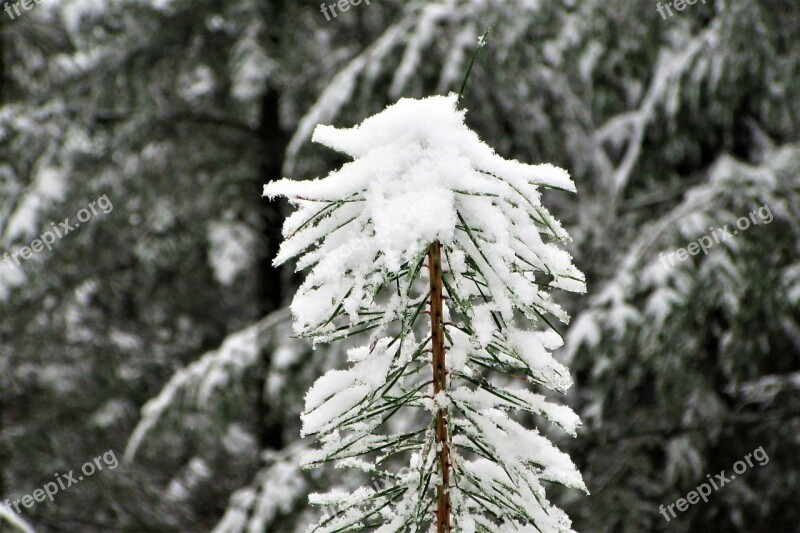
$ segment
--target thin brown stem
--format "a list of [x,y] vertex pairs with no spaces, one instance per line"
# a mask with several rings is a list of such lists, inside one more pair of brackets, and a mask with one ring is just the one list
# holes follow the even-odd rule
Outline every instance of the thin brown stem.
[[[447,377],[445,355],[446,351],[444,345],[445,341],[444,328],[443,305],[444,300],[441,264],[441,245],[435,241],[428,249],[428,267],[430,276],[430,307],[432,350],[433,385],[434,396],[447,389]],[[450,474],[449,442],[447,428],[447,412],[445,408],[440,408],[437,414],[436,427],[436,437],[439,456],[440,482],[437,487],[437,533],[449,533],[451,529],[450,521],[451,507],[449,494]]]

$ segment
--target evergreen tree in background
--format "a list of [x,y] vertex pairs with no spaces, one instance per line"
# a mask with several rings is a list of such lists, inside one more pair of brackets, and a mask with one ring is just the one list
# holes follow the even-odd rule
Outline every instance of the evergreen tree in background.
[[[369,343],[348,350],[349,369],[328,371],[307,393],[302,433],[316,435],[322,446],[303,460],[308,467],[331,461],[338,467],[354,467],[386,482],[378,491],[367,488],[312,496],[313,502],[336,508],[332,516],[324,518],[314,531],[421,531],[433,523],[437,532],[571,531],[569,518],[546,499],[542,480],[584,490],[583,481],[569,458],[535,430],[529,430],[507,416],[506,411],[519,411],[543,416],[574,435],[579,419],[568,407],[554,405],[516,382],[534,384],[563,393],[572,384],[567,370],[549,354],[561,345],[560,335],[550,327],[549,316],[567,322],[566,313],[550,299],[549,288],[585,291],[584,280],[567,253],[547,241],[567,241],[568,235],[541,204],[539,187],[576,191],[566,172],[551,165],[528,165],[501,158],[464,125],[464,111],[456,111],[456,95],[419,100],[403,99],[348,131],[319,126],[313,139],[355,159],[323,179],[302,182],[285,180],[265,185],[265,196],[287,196],[299,209],[286,221],[278,265],[294,258],[310,272],[291,303],[295,333],[323,344],[370,331]],[[428,423],[414,416],[398,421],[394,414],[410,408],[430,415]],[[546,327],[532,333],[519,325],[524,319]],[[426,309],[430,319],[427,330],[421,325]],[[397,459],[408,468],[391,471]]]

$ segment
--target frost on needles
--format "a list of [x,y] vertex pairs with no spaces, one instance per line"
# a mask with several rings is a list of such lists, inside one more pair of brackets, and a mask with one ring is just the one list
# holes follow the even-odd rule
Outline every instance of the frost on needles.
[[306,181],[281,180],[264,186],[265,197],[286,196],[298,209],[284,222],[284,241],[275,264],[293,260],[309,273],[291,303],[296,334],[326,343],[354,336],[366,343],[348,351],[349,368],[329,371],[309,389],[302,418],[304,435],[315,435],[320,445],[303,462],[308,468],[326,463],[363,470],[373,483],[351,492],[340,490],[312,495],[311,501],[329,510],[311,531],[326,532],[368,530],[381,532],[442,531],[465,532],[570,531],[570,519],[546,499],[543,480],[587,491],[574,463],[535,429],[526,428],[509,415],[540,415],[574,436],[580,419],[573,411],[531,391],[531,384],[563,393],[572,383],[567,369],[550,355],[563,341],[552,327],[553,319],[568,322],[567,314],[551,299],[549,288],[584,292],[584,277],[557,243],[570,239],[562,227],[540,203],[540,187],[576,191],[567,172],[550,164],[530,165],[500,157],[466,126],[455,95],[420,99],[403,99],[351,129],[318,125],[312,139],[354,158],[325,178]]

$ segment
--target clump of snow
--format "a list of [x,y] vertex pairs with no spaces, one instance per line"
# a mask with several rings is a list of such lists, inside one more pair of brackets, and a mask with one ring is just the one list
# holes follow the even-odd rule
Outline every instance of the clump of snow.
[[59,10],[65,27],[69,33],[71,37],[77,41],[81,38],[81,24],[88,20],[97,20],[108,14],[111,8],[117,7],[118,3],[107,0],[63,0],[60,2],[41,2],[41,7],[46,10]]
[[39,218],[43,211],[53,203],[59,201],[64,198],[66,187],[66,180],[65,173],[59,169],[51,166],[47,166],[38,170],[33,187],[22,197],[8,221],[4,237],[9,240],[32,238],[39,235],[41,231]]
[[187,100],[192,101],[211,94],[214,88],[215,82],[213,72],[207,65],[199,65],[191,71],[182,74],[179,79],[178,93]]
[[128,403],[122,400],[116,399],[112,399],[105,404],[98,410],[93,413],[91,417],[91,421],[94,426],[102,429],[106,429],[123,420],[128,411],[129,407]]
[[208,228],[208,237],[210,245],[209,256],[209,262],[218,281],[225,286],[231,285],[239,273],[249,268],[254,260],[253,251],[255,244],[256,238],[251,229],[243,223],[225,221],[221,222],[217,221],[210,224]]
[[496,327],[491,313],[495,310],[492,305],[488,303],[475,306],[473,310],[473,319],[472,323],[477,337],[477,340],[481,347],[487,346],[492,340]]
[[234,47],[233,76],[232,93],[235,98],[242,101],[250,101],[262,95],[267,82],[276,70],[276,62],[267,53],[260,41],[267,30],[262,23],[254,19],[245,28],[241,37]]
[[256,438],[240,424],[236,423],[231,423],[222,440],[222,444],[227,452],[232,455],[240,456],[246,453],[254,453],[258,448],[258,442]]

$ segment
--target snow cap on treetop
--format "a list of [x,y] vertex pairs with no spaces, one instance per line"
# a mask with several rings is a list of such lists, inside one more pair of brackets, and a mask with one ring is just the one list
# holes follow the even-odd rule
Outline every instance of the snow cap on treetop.
[[[395,267],[416,250],[418,244],[439,241],[444,243],[451,242],[457,223],[457,196],[478,195],[503,198],[524,197],[532,205],[539,205],[537,185],[576,191],[566,171],[550,164],[530,165],[500,157],[464,124],[465,111],[457,109],[457,95],[419,99],[404,98],[354,127],[341,129],[323,125],[316,127],[313,140],[350,155],[355,159],[324,178],[304,181],[285,179],[265,185],[264,195],[270,197],[285,196],[294,203],[313,202],[358,202],[362,208],[361,214],[370,220],[377,246]],[[300,253],[313,242],[291,237],[308,219],[306,210],[300,209],[284,226],[285,243],[275,262],[279,264]],[[567,235],[558,227],[552,227],[557,238],[567,240]]]
[[[342,185],[351,192],[365,185],[365,181],[380,172],[383,161],[374,159],[416,148],[420,156],[438,160],[455,156],[470,166],[470,174],[474,172],[497,176],[517,187],[527,188],[531,185],[538,185],[576,192],[575,186],[566,171],[550,164],[530,165],[500,157],[464,124],[465,111],[457,109],[457,94],[434,96],[422,99],[403,98],[383,111],[366,119],[358,126],[341,129],[324,125],[318,125],[311,139],[355,158],[368,158],[371,162],[354,170],[345,166],[338,172],[332,173],[326,181],[331,186],[321,187],[317,181],[303,182],[283,180],[265,185],[264,195],[269,197],[282,196],[322,200],[333,198],[328,194]],[[459,189],[463,182],[470,180],[472,176],[463,175],[453,177],[450,190]],[[406,165],[395,178],[402,179],[413,174],[414,167]]]
[[[403,99],[352,128],[317,127],[313,139],[354,158],[322,179],[300,181],[285,179],[265,185],[264,196],[285,196],[300,208],[287,219],[283,228],[284,241],[274,262],[278,265],[298,256],[297,269],[311,269],[291,306],[300,332],[323,321],[330,305],[342,305],[352,319],[385,277],[418,260],[435,240],[454,252],[454,261],[462,252],[492,273],[489,284],[495,289],[496,311],[510,317],[516,301],[519,306],[537,305],[538,312],[547,312],[566,322],[566,314],[536,285],[533,270],[552,276],[551,287],[580,291],[585,290],[584,277],[572,264],[569,254],[546,240],[565,241],[570,237],[540,202],[539,185],[571,191],[576,190],[566,171],[549,164],[531,165],[500,157],[464,124],[465,111],[457,109],[456,95],[418,99]],[[490,267],[474,249],[478,243],[493,260]]]
[[318,125],[313,133],[312,140],[356,158],[366,156],[372,149],[390,144],[401,144],[418,143],[434,147],[442,147],[452,144],[457,144],[465,128],[464,124],[466,110],[456,109],[456,95],[452,94],[448,96],[437,96],[421,99],[403,98],[383,111],[366,119],[357,127],[340,129],[325,125]]

